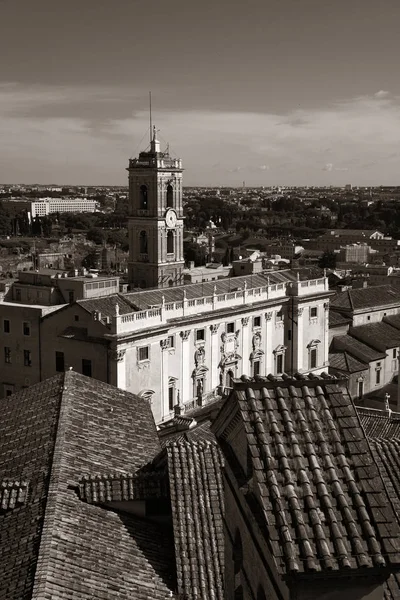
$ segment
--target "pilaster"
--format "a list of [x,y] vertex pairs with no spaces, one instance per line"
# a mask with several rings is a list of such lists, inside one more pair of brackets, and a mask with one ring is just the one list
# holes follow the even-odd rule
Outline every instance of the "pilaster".
[[250,317],[244,317],[241,319],[242,329],[242,345],[241,349],[242,361],[242,374],[251,375],[250,360],[251,347],[250,344],[250,329],[249,325]]

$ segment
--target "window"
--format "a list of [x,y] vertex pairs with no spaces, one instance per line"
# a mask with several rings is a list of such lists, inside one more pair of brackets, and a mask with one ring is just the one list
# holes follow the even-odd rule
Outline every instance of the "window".
[[88,359],[82,359],[82,374],[89,377],[92,377],[92,361]]
[[74,291],[69,291],[68,294],[68,299],[69,303],[73,303],[74,301]]
[[282,309],[280,310],[276,313],[276,321],[279,322],[283,320],[283,313]]
[[15,293],[16,291],[16,301],[21,301],[21,290],[20,288],[16,288]]
[[310,351],[309,359],[310,365],[309,369],[313,369],[317,367],[317,348],[311,348]]
[[283,354],[277,354],[276,359],[276,364],[277,374],[279,374],[283,373]]
[[58,372],[64,372],[65,368],[64,363],[64,353],[62,352],[57,351],[55,352],[56,370]]
[[292,337],[292,333],[290,329],[287,332],[287,337],[288,341],[291,341]]
[[4,319],[3,324],[3,329],[4,333],[10,333],[10,321],[6,319]]
[[371,317],[369,316],[367,316],[367,321],[370,321]]
[[377,367],[376,370],[376,383],[377,385],[380,384],[381,380],[381,371],[380,367]]
[[260,374],[260,360],[259,362],[258,360],[253,362],[253,377],[254,377]]
[[316,318],[318,315],[318,311],[317,307],[311,307],[310,310],[310,318]]
[[255,317],[254,316],[253,323],[253,327],[260,327],[261,325],[261,317],[259,316]]
[[4,362],[8,364],[11,364],[11,348],[9,347],[4,347]]
[[23,322],[23,335],[26,336],[30,336],[30,323],[28,322]]
[[393,359],[396,359],[397,357],[397,349],[395,349],[397,348],[393,349],[393,354],[392,352]]
[[149,346],[138,347],[138,360],[140,361],[144,361],[149,360]]
[[175,337],[174,335],[170,335],[169,337],[168,335],[168,342],[169,348],[175,348]]
[[14,392],[14,385],[10,384],[4,384],[3,387],[4,396],[6,397],[11,396]]
[[229,322],[231,323],[227,323],[226,328],[226,332],[229,333],[234,333],[235,329],[235,323],[233,322]]
[[199,329],[197,330],[196,331],[196,341],[204,341],[205,339],[205,330],[203,329]]
[[139,250],[141,254],[148,254],[148,240],[146,230],[145,232],[144,230],[140,232],[139,237],[139,244],[140,248]]
[[147,210],[148,208],[148,190],[146,185],[141,185],[140,188],[140,209],[143,210]]
[[172,231],[170,229],[167,234],[167,254],[173,254],[174,252],[174,235]]
[[174,409],[175,401],[175,387],[173,386],[169,386],[168,391],[169,410],[170,411],[172,411]]
[[31,366],[31,351],[29,350],[25,350],[23,351],[24,359],[24,366]]
[[363,398],[364,388],[364,383],[363,381],[359,381],[358,384],[358,399],[362,399]]
[[79,315],[74,315],[74,321],[77,322],[79,321]]
[[167,208],[171,207],[172,208],[174,207],[173,198],[173,189],[172,185],[169,184],[167,187],[167,195],[166,200],[167,200],[166,204]]

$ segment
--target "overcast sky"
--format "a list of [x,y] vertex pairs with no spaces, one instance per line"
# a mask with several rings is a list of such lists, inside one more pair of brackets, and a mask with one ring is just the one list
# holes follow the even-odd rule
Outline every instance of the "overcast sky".
[[184,160],[186,185],[289,185],[359,185],[400,184],[400,87],[399,68],[400,46],[400,0],[249,0],[162,0],[0,0],[0,183],[126,184],[127,159],[146,147],[148,140],[148,91],[152,90],[154,119],[164,145],[168,140],[172,152]]

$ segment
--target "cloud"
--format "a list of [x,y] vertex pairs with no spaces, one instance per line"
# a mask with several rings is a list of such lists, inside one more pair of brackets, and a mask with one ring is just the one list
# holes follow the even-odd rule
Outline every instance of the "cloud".
[[[174,110],[158,108],[155,116],[163,146],[168,140],[172,154],[183,157],[186,184],[239,184],[244,174],[248,185],[284,183],[296,185],[326,184],[328,172],[330,183],[344,183],[344,174],[351,165],[352,182],[361,186],[397,182],[398,141],[400,134],[400,108],[398,99],[381,90],[375,94],[345,99],[317,109],[294,109],[284,114],[202,110]],[[3,135],[0,150],[0,181],[27,181],[126,184],[125,167],[129,158],[145,148],[148,141],[148,113],[139,89],[100,88],[95,86],[61,87],[22,86],[13,82],[0,85],[0,129]]]

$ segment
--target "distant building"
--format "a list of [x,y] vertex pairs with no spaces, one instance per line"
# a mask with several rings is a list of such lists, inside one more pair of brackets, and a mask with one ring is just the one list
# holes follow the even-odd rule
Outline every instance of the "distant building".
[[97,201],[84,198],[47,198],[49,199],[38,200],[30,203],[30,210],[31,218],[47,216],[52,213],[61,213],[70,212],[74,213],[89,212],[95,212],[97,209]]
[[371,248],[368,244],[364,243],[356,243],[352,244],[348,244],[345,246],[340,247],[337,259],[341,262],[350,263],[367,263],[371,252]]

